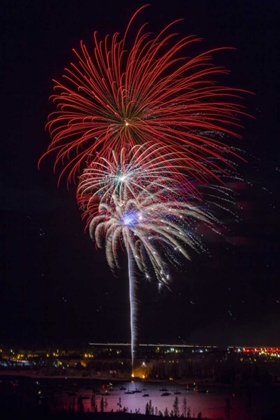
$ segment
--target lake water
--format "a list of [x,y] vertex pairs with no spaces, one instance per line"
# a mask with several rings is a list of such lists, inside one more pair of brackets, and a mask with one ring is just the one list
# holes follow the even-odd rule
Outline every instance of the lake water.
[[177,396],[179,413],[185,415],[189,412],[191,416],[196,417],[200,411],[203,416],[209,419],[226,418],[226,405],[230,403],[230,420],[261,420],[264,415],[273,415],[280,420],[280,386],[274,386],[266,387],[256,386],[249,388],[237,388],[225,386],[204,386],[197,391],[193,389],[187,390],[185,385],[177,385],[171,382],[165,383],[137,382],[114,382],[112,389],[101,387],[109,383],[94,380],[69,378],[61,379],[39,379],[17,378],[18,388],[28,389],[27,382],[34,393],[43,399],[47,398],[50,406],[53,410],[71,408],[77,410],[81,400],[85,411],[94,411],[94,403],[100,412],[102,398],[104,410],[108,412],[126,408],[130,412],[136,412],[145,413],[146,405],[150,400],[155,414],[164,413],[167,408],[169,414],[174,408],[174,402]]
[[[280,399],[280,387],[255,387],[249,391],[248,389],[235,389],[232,387],[220,387],[214,386],[200,388],[201,392],[196,392],[194,389],[186,390],[186,386],[169,383],[131,382],[114,382],[112,389],[102,389],[102,382],[80,380],[76,381],[71,379],[68,379],[52,385],[59,386],[53,396],[58,399],[65,409],[73,404],[77,410],[79,397],[82,397],[83,404],[85,411],[93,411],[93,397],[95,400],[95,404],[100,412],[101,400],[103,399],[104,411],[115,411],[126,408],[130,412],[138,411],[143,414],[145,413],[146,405],[150,400],[155,414],[160,412],[164,413],[167,407],[169,414],[174,408],[174,403],[176,396],[178,399],[178,406],[180,413],[185,415],[189,412],[194,418],[201,411],[204,417],[213,418],[226,418],[226,406],[229,402],[231,407],[230,414],[231,420],[253,419],[256,420],[261,419],[263,415],[271,412],[275,412],[275,407]],[[40,384],[48,387],[47,382]]]

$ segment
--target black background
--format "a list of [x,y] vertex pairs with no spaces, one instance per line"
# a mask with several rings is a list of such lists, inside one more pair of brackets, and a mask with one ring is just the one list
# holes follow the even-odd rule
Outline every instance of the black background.
[[[49,144],[49,135],[44,129],[48,114],[55,108],[48,98],[52,93],[52,78],[60,80],[64,69],[74,57],[71,49],[78,46],[81,39],[91,48],[93,31],[97,30],[100,38],[118,31],[123,32],[130,17],[144,1],[106,0],[36,0],[10,1],[1,6],[1,147],[1,199],[0,204],[3,240],[0,310],[0,342],[31,345],[62,344],[76,345],[90,341],[129,341],[129,308],[126,269],[114,276],[107,265],[103,250],[96,250],[84,228],[75,200],[75,188],[66,189],[66,185],[56,186],[57,178],[52,171],[54,156],[47,157],[38,172],[37,161]],[[139,275],[139,341],[144,342],[183,342],[207,344],[251,344],[268,345],[279,344],[280,301],[279,268],[279,132],[279,40],[280,8],[278,0],[184,0],[164,1],[151,0],[151,5],[136,18],[135,28],[147,21],[155,34],[173,19],[184,18],[176,27],[181,36],[193,34],[203,38],[194,53],[221,46],[233,46],[237,51],[225,51],[215,56],[215,62],[232,70],[225,83],[233,87],[241,87],[256,93],[245,98],[245,103],[254,120],[244,119],[243,140],[235,143],[247,152],[248,163],[240,167],[241,176],[251,185],[240,193],[239,200],[244,202],[243,221],[236,226],[229,242],[211,236],[205,238],[211,255],[193,255],[192,262],[186,263],[182,271],[174,274],[170,288],[159,294],[154,284],[147,283]]]

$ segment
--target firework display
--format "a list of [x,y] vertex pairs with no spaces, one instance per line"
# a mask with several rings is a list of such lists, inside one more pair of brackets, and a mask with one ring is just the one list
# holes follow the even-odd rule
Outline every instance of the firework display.
[[[180,199],[179,192],[172,185],[168,177],[161,176],[153,182],[149,182],[149,177],[143,176],[144,180],[138,180],[137,175],[133,183],[133,173],[128,181],[123,180],[114,185],[113,190],[109,197],[106,193],[102,196],[97,209],[91,204],[94,193],[85,195],[89,198],[89,204],[85,200],[83,188],[88,189],[92,178],[88,179],[83,178],[82,182],[78,189],[81,203],[88,217],[90,235],[99,248],[105,247],[108,264],[113,269],[119,266],[119,253],[121,249],[127,252],[129,280],[130,314],[131,332],[131,344],[132,366],[135,352],[136,330],[136,304],[135,293],[136,285],[134,264],[144,275],[146,279],[157,277],[159,287],[170,282],[169,264],[176,266],[181,263],[182,257],[190,259],[187,248],[192,248],[197,250],[203,248],[194,231],[195,222],[203,222],[211,225],[214,221],[213,216],[200,210],[198,206],[193,206]],[[116,177],[124,177],[117,172]]]
[[155,143],[146,143],[142,145],[135,145],[130,149],[124,148],[118,153],[112,150],[110,155],[106,158],[102,156],[89,162],[79,178],[79,182],[77,190],[77,200],[83,212],[83,217],[86,217],[89,225],[91,219],[98,211],[99,202],[106,203],[110,202],[115,194],[122,197],[127,196],[128,192],[135,199],[141,191],[151,194],[159,189],[165,190],[165,194],[175,194],[175,191],[180,191],[181,196],[184,187],[185,199],[197,195],[197,190],[191,182],[183,175],[184,169],[182,163],[175,153],[167,151],[165,147]]
[[50,114],[47,126],[51,136],[51,142],[47,151],[42,157],[51,152],[56,152],[55,169],[63,163],[58,183],[66,173],[68,182],[77,181],[77,200],[92,239],[99,248],[104,246],[108,263],[112,269],[120,266],[119,252],[123,251],[127,254],[129,285],[132,372],[136,345],[136,281],[137,273],[148,279],[156,277],[159,287],[170,282],[170,265],[179,266],[183,258],[190,259],[189,250],[200,251],[203,247],[195,227],[202,223],[215,230],[220,221],[208,209],[209,203],[217,208],[227,209],[227,203],[231,202],[231,190],[222,182],[234,173],[234,157],[240,154],[226,144],[224,138],[228,135],[238,137],[239,115],[247,115],[240,102],[242,90],[219,85],[213,79],[218,75],[229,73],[224,68],[213,64],[211,55],[222,48],[214,49],[192,57],[181,55],[200,40],[192,36],[177,40],[177,35],[170,31],[175,22],[166,27],[154,38],[146,30],[146,25],[142,25],[133,40],[130,36],[130,26],[142,7],[133,16],[122,38],[117,33],[101,42],[94,33],[94,48],[91,54],[81,41],[80,52],[74,50],[77,59],[64,74],[65,84],[55,81],[55,94],[51,97],[58,109]]
[[[161,167],[162,174],[157,174],[153,171],[144,171],[143,176],[129,163],[129,170],[124,169],[120,176],[118,165],[114,174],[110,173],[114,180],[112,184],[99,186],[91,172],[85,170],[78,188],[78,201],[84,212],[92,239],[96,242],[98,247],[102,247],[104,240],[108,262],[111,268],[119,267],[118,258],[118,252],[123,244],[126,251],[130,247],[130,252],[136,262],[138,269],[148,276],[145,261],[148,259],[159,282],[165,282],[169,279],[164,275],[165,259],[175,264],[177,260],[173,251],[177,251],[188,259],[189,255],[184,246],[195,248],[199,243],[192,232],[191,223],[193,218],[210,224],[214,217],[182,198],[182,192],[177,183],[176,178],[164,174],[165,168]],[[104,169],[103,178],[101,184],[107,180],[109,170],[113,168],[109,166]],[[143,168],[150,163],[142,161]],[[155,181],[151,181],[150,177],[155,177]],[[104,188],[104,194],[100,194]]]
[[[129,30],[136,13],[130,21],[124,36],[120,39],[119,35],[107,36],[104,41],[99,41],[94,32],[94,47],[92,55],[81,41],[80,52],[74,50],[77,60],[64,73],[65,84],[55,81],[55,93],[51,98],[58,108],[50,115],[47,127],[51,135],[52,140],[47,152],[56,152],[56,166],[60,161],[65,165],[59,178],[67,171],[69,182],[76,177],[90,155],[108,157],[113,149],[118,154],[122,148],[152,141],[168,146],[185,160],[185,166],[192,176],[200,177],[200,171],[205,169],[202,162],[207,161],[211,163],[211,156],[225,161],[224,153],[225,145],[219,136],[212,137],[213,132],[238,136],[235,130],[239,125],[238,115],[246,113],[238,100],[243,90],[221,86],[215,82],[215,76],[229,72],[225,68],[213,65],[212,55],[223,48],[214,49],[189,58],[181,55],[200,40],[191,36],[176,41],[176,34],[169,32],[175,22],[164,28],[158,36],[152,38],[143,25],[137,33],[133,42],[129,36]],[[208,178],[214,177],[213,167],[209,164],[207,172]],[[126,46],[129,37],[131,48]]]

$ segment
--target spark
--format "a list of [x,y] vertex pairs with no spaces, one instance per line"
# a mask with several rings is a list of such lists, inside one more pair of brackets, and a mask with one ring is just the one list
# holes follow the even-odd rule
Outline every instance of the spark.
[[[214,80],[217,76],[230,73],[224,68],[213,64],[212,55],[226,48],[216,48],[191,57],[186,56],[185,50],[190,49],[201,40],[193,36],[176,39],[177,33],[168,33],[176,21],[168,25],[157,35],[153,38],[150,32],[145,32],[146,25],[142,25],[132,41],[130,35],[128,48],[128,34],[134,18],[145,6],[139,8],[130,21],[123,37],[116,33],[112,37],[106,36],[105,41],[99,41],[95,31],[94,36],[94,54],[90,53],[82,41],[79,50],[73,50],[77,60],[67,67],[63,76],[65,83],[54,80],[54,93],[51,97],[58,109],[50,114],[47,125],[52,141],[47,151],[40,160],[48,153],[56,152],[55,169],[61,161],[64,166],[59,177],[59,183],[64,172],[68,172],[68,182],[75,180],[83,165],[90,155],[108,157],[114,149],[118,155],[122,148],[155,141],[168,147],[184,161],[185,170],[191,175],[200,178],[202,173],[209,179],[215,178],[216,164],[211,164],[211,157],[226,164],[224,138],[228,136],[241,137],[237,132],[240,127],[239,116],[247,115],[240,100],[246,91],[221,85]],[[233,157],[239,155],[227,147],[227,153]],[[204,165],[205,161],[209,163],[207,170]],[[155,153],[160,158],[160,150]]]

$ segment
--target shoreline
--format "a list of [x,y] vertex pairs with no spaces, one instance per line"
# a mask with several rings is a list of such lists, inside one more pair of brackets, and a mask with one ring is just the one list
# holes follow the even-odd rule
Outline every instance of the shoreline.
[[[57,375],[51,375],[41,374],[37,372],[27,372],[22,371],[17,372],[13,371],[0,371],[0,377],[22,377],[34,379],[61,380],[74,380],[93,381],[108,382],[114,384],[115,383],[130,382],[146,384],[149,383],[168,384],[172,385],[185,386],[189,384],[194,385],[198,387],[221,387],[226,388],[234,386],[238,386],[242,387],[247,385],[244,384],[227,384],[198,379],[187,379],[169,380],[151,379],[133,378],[127,377],[117,378],[113,378],[106,376],[99,376],[93,375],[89,376]],[[259,384],[254,384],[255,386]]]
[[126,382],[149,383],[167,383],[179,385],[185,385],[189,384],[218,386],[229,385],[198,379],[171,379],[173,380],[165,379],[144,379],[137,377],[132,379],[130,376],[122,377],[115,377],[113,378],[106,375],[102,376],[92,375],[85,376],[79,375],[49,375],[42,373],[38,372],[22,371],[15,371],[11,370],[7,371],[0,371],[0,377],[10,377],[14,376],[23,377],[27,377],[37,379],[67,379],[76,380],[74,379],[83,380],[90,380],[103,381],[112,383],[121,382]]
[[[194,385],[199,388],[200,387],[222,387],[224,388],[235,387],[239,388],[248,387],[248,384],[244,383],[235,384],[233,383],[226,383],[216,382],[205,379],[187,378],[189,379],[174,379],[170,380],[166,379],[152,379],[132,378],[128,376],[124,377],[108,377],[108,375],[101,376],[93,375],[86,376],[78,375],[47,375],[39,372],[19,371],[7,370],[9,371],[0,371],[0,383],[2,378],[9,377],[18,377],[34,379],[61,380],[67,380],[92,381],[112,383],[113,385],[116,383],[132,382],[145,384],[150,383],[166,384],[182,386],[190,385]],[[249,385],[255,387],[263,385],[256,382]],[[280,382],[273,382],[270,386],[280,386]]]

